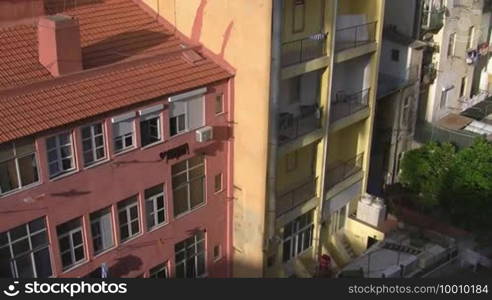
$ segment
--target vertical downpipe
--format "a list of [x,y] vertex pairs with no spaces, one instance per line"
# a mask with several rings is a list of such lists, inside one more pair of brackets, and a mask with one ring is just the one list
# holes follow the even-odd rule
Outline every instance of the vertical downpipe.
[[281,71],[282,47],[282,26],[283,0],[273,0],[272,19],[272,34],[270,84],[269,111],[269,146],[267,172],[267,201],[268,209],[266,218],[268,226],[268,239],[266,246],[268,247],[275,233],[276,207],[276,176],[277,160],[278,138],[278,120],[279,102]]

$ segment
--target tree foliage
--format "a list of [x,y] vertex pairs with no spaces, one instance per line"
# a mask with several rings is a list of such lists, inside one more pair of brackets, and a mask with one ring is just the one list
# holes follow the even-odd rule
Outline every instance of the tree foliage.
[[401,162],[401,183],[417,195],[418,200],[425,208],[441,207],[450,215],[454,223],[470,229],[490,228],[492,224],[492,145],[482,138],[476,140],[471,147],[458,151],[450,144],[442,144],[430,143],[421,148],[408,152]]

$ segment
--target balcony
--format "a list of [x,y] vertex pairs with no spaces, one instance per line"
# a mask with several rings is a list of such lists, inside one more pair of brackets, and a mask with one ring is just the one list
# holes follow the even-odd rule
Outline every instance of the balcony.
[[277,202],[276,211],[277,217],[281,216],[290,211],[316,197],[316,189],[318,177],[310,177],[310,178],[298,186],[284,193],[280,194],[277,198]]
[[337,92],[335,99],[331,104],[330,123],[331,124],[355,114],[360,111],[368,107],[368,102],[370,91],[370,87],[361,91],[354,93],[350,94],[346,94],[342,91]]
[[333,164],[327,168],[325,186],[326,191],[331,189],[340,183],[346,180],[352,176],[362,171],[364,159],[364,153],[361,153],[350,159],[340,162]]
[[402,72],[398,74],[390,74],[382,72],[379,73],[377,97],[380,98],[385,96],[395,91],[410,85],[418,81],[419,77],[419,65],[415,65],[407,68]]
[[354,26],[337,29],[336,33],[336,37],[335,52],[340,52],[348,49],[355,48],[368,44],[375,43],[376,39],[375,40],[376,34],[377,22],[376,21],[367,23]]
[[280,113],[279,118],[279,131],[278,140],[281,145],[297,139],[310,133],[316,130],[321,128],[321,122],[320,118],[321,114],[321,109],[315,104],[313,105],[303,105],[299,106],[300,114],[296,116],[292,113],[286,112]]
[[441,29],[443,27],[444,23],[445,8],[444,7],[440,8],[432,7],[433,8],[428,8],[423,10],[422,21],[422,29],[426,31],[437,31]]
[[326,46],[326,41],[328,34],[319,33],[321,34],[315,34],[305,38],[292,41],[284,42],[282,45],[282,65],[284,68],[298,64],[303,63],[319,58],[323,57],[327,55]]

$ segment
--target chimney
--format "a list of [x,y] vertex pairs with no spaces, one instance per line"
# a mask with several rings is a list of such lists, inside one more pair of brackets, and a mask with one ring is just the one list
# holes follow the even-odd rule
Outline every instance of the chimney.
[[66,15],[58,14],[59,15],[44,16],[39,19],[38,28],[38,43],[39,59],[40,63],[48,69],[53,76],[59,76],[64,75],[82,70],[82,59],[79,24],[76,19]]

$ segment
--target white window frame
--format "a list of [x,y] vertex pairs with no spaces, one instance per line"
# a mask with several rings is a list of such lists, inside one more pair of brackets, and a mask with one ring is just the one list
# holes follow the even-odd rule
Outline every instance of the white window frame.
[[[284,260],[285,253],[282,256],[282,260],[284,263],[287,262],[311,249],[313,244],[314,226],[314,212],[315,211],[311,210],[285,225],[283,229],[285,233],[286,226],[292,226],[292,231],[290,235],[286,237],[284,235],[282,245],[282,249],[284,249],[284,244],[290,241],[290,247],[287,260]],[[311,214],[311,223],[310,223],[303,227],[300,227],[301,219],[302,218],[307,216],[307,214]],[[304,240],[306,237],[310,239],[309,247],[304,248]],[[299,252],[299,245],[301,245],[301,249]]]
[[[50,269],[51,277],[53,274],[53,270],[50,245],[48,233],[45,219],[42,217],[21,225],[26,227],[26,235],[23,236],[12,241],[11,231],[19,226],[12,228],[4,233],[6,234],[7,240],[6,244],[0,246],[0,248],[9,248],[10,257],[8,259],[10,263],[10,268],[11,274],[13,278],[19,278],[19,271],[15,260],[29,253],[29,256],[34,278],[38,278],[38,272],[34,255],[36,253],[43,250],[48,249],[48,252],[50,264]],[[29,251],[21,254],[22,255],[15,255],[13,251],[13,244],[20,241],[26,239],[27,239],[29,246]],[[32,237],[41,233],[44,232],[46,236],[46,244],[42,246],[39,246],[35,249],[33,249]],[[44,228],[33,232],[30,231],[29,224],[39,219],[43,219]]]
[[[111,119],[112,127],[112,135],[113,151],[116,155],[136,148],[136,130],[135,126],[136,112],[130,112],[125,114],[114,117]],[[116,124],[121,122],[131,122],[132,128],[132,133],[121,136],[116,136],[114,128]],[[123,148],[119,149],[116,148],[116,140],[121,139]],[[132,142],[131,146],[126,144],[126,140],[130,135]]]
[[[79,227],[70,230],[62,234],[58,235],[58,240],[60,247],[60,258],[62,258],[65,253],[69,252],[70,253],[72,264],[65,266],[63,266],[63,260],[61,259],[63,271],[69,269],[86,261],[87,257],[86,253],[84,237],[83,222],[82,218],[79,218],[80,222]],[[60,240],[65,237],[68,237],[69,243],[69,248],[63,251],[61,249],[61,245]],[[75,257],[75,249],[82,247],[84,256],[83,258],[77,261]],[[80,231],[82,244],[74,245],[73,236]],[[58,226],[63,225],[62,223]],[[67,222],[73,222],[69,221]]]
[[[142,231],[141,224],[139,207],[138,202],[138,197],[135,196],[121,201],[122,203],[131,199],[131,203],[126,205],[122,208],[118,207],[118,218],[119,238],[121,243],[126,242],[140,235]],[[134,220],[138,221],[137,222],[139,227],[137,232],[133,232],[131,226]],[[127,220],[127,223],[122,223],[119,217],[121,212],[125,212]],[[128,236],[123,240],[121,234],[122,232],[122,227],[126,227],[128,231]],[[136,219],[131,219],[131,209],[136,207],[137,215]]]
[[[88,167],[97,163],[103,161],[107,159],[106,143],[105,130],[104,121],[95,123],[83,126],[80,128],[80,132],[81,138],[84,163],[84,167]],[[83,134],[82,132],[85,128],[89,128],[90,132],[90,136],[87,138],[83,138]],[[85,161],[85,153],[91,152],[93,160],[90,162]],[[84,150],[84,142],[88,140],[90,141],[91,147],[89,150]],[[102,136],[102,146],[96,147],[96,138]],[[97,150],[102,148],[104,153],[103,157],[97,159]],[[94,130],[94,126],[98,126],[97,125],[101,126],[101,134],[95,134]]]
[[[4,160],[0,160],[0,163],[5,163],[11,161],[9,160],[14,160],[16,171],[16,175],[19,187],[3,192],[0,185],[0,195],[2,196],[13,192],[31,187],[40,183],[39,168],[39,160],[38,162],[36,147],[34,139],[33,140],[33,146],[34,150],[32,153],[24,154],[20,156],[17,155],[17,149],[14,141],[10,144],[13,150],[13,157],[9,159]],[[26,185],[22,185],[21,174],[18,160],[34,154],[34,162],[36,166],[36,174],[37,180],[31,183]]]
[[[45,142],[46,146],[47,162],[49,177],[51,179],[55,178],[61,175],[72,172],[72,171],[76,170],[76,164],[75,160],[73,140],[72,136],[72,132],[66,131],[46,138]],[[61,147],[69,147],[71,155],[62,158]],[[70,159],[72,167],[68,169],[63,169],[63,160]],[[59,171],[51,175],[50,166],[55,162],[58,166]],[[61,135],[67,135],[69,143],[65,144],[61,144],[60,139]],[[52,151],[56,151],[56,158],[53,162],[49,160],[49,153]],[[48,148],[48,140],[54,138],[55,140],[55,148]]]
[[[186,161],[186,169],[185,169],[175,174],[171,173],[172,176],[171,181],[175,177],[177,177],[183,174],[186,174],[186,182],[183,183],[176,187],[172,186],[173,194],[173,205],[176,201],[175,197],[175,190],[186,188],[187,190],[187,210],[184,211],[178,214],[174,214],[175,217],[179,217],[192,211],[195,209],[200,207],[206,203],[207,194],[206,193],[206,169],[205,158],[206,157],[202,156],[203,162],[190,168],[190,161],[193,157],[184,161]],[[192,207],[191,198],[191,182],[198,180],[203,180],[203,202],[197,205]],[[204,176],[191,178],[190,173],[191,175],[192,171],[202,166],[204,170],[203,175]]]
[[[148,230],[152,230],[161,226],[167,223],[167,214],[165,194],[165,185],[162,185],[162,192],[151,196],[145,199],[145,203],[146,217],[150,216],[153,220],[155,225],[151,226],[148,223],[147,226]],[[160,212],[162,211],[164,216],[164,220],[161,222],[159,222],[158,217],[159,212]],[[160,197],[162,197],[163,207],[159,209],[158,206],[158,201]],[[152,207],[152,211],[147,211],[147,203],[151,202]]]
[[[186,104],[184,108],[184,113],[176,116],[171,116],[172,112],[172,108],[171,108],[169,116],[169,131],[170,137],[174,137],[179,135],[201,127],[205,125],[205,116],[206,118],[205,109],[205,95],[207,91],[206,87],[198,89],[188,92],[170,97],[168,100],[171,105],[172,106],[174,102],[180,101],[184,101]],[[199,96],[202,98],[202,115],[203,121],[201,125],[196,128],[190,128],[189,107],[189,101]],[[172,129],[171,123],[173,118],[175,118],[176,126],[176,133],[174,134],[171,133],[171,127]],[[184,116],[184,128],[179,128],[179,117]]]
[[[90,214],[89,218],[90,220],[91,237],[92,237],[94,255],[98,255],[105,252],[110,249],[112,249],[115,245],[114,231],[113,216],[113,212],[110,206],[105,208],[101,209]],[[110,229],[112,245],[106,248],[101,249],[98,251],[94,248],[95,246],[94,240],[97,238],[101,237],[102,240],[102,234],[94,234],[92,227],[94,224],[98,223],[99,231],[103,232],[100,222],[101,218],[101,216],[100,216],[93,218],[93,214],[98,213],[105,210],[109,211],[110,218],[111,222],[111,231]]]
[[169,277],[169,275],[168,262],[166,262],[155,266],[149,270],[149,278],[156,278],[154,279],[160,278],[156,276],[157,274],[158,273],[164,271],[165,277],[164,275],[164,279],[170,278]]
[[[179,266],[183,265],[184,269],[184,278],[201,278],[206,276],[207,265],[206,246],[206,233],[202,231],[201,233],[202,237],[198,239],[198,233],[193,235],[194,240],[191,245],[186,245],[186,241],[188,238],[180,242],[184,242],[184,248],[180,249],[176,252],[176,244],[175,247],[175,266],[176,270]],[[188,258],[193,258],[194,270],[195,275],[191,277],[187,277],[186,272],[188,268]],[[198,258],[203,255],[204,266],[202,274],[197,274],[198,270]],[[182,253],[184,258],[180,261],[176,260],[177,256]],[[190,257],[187,250],[193,247],[193,253]],[[201,251],[198,251],[198,244],[202,243],[203,241],[203,246]]]

